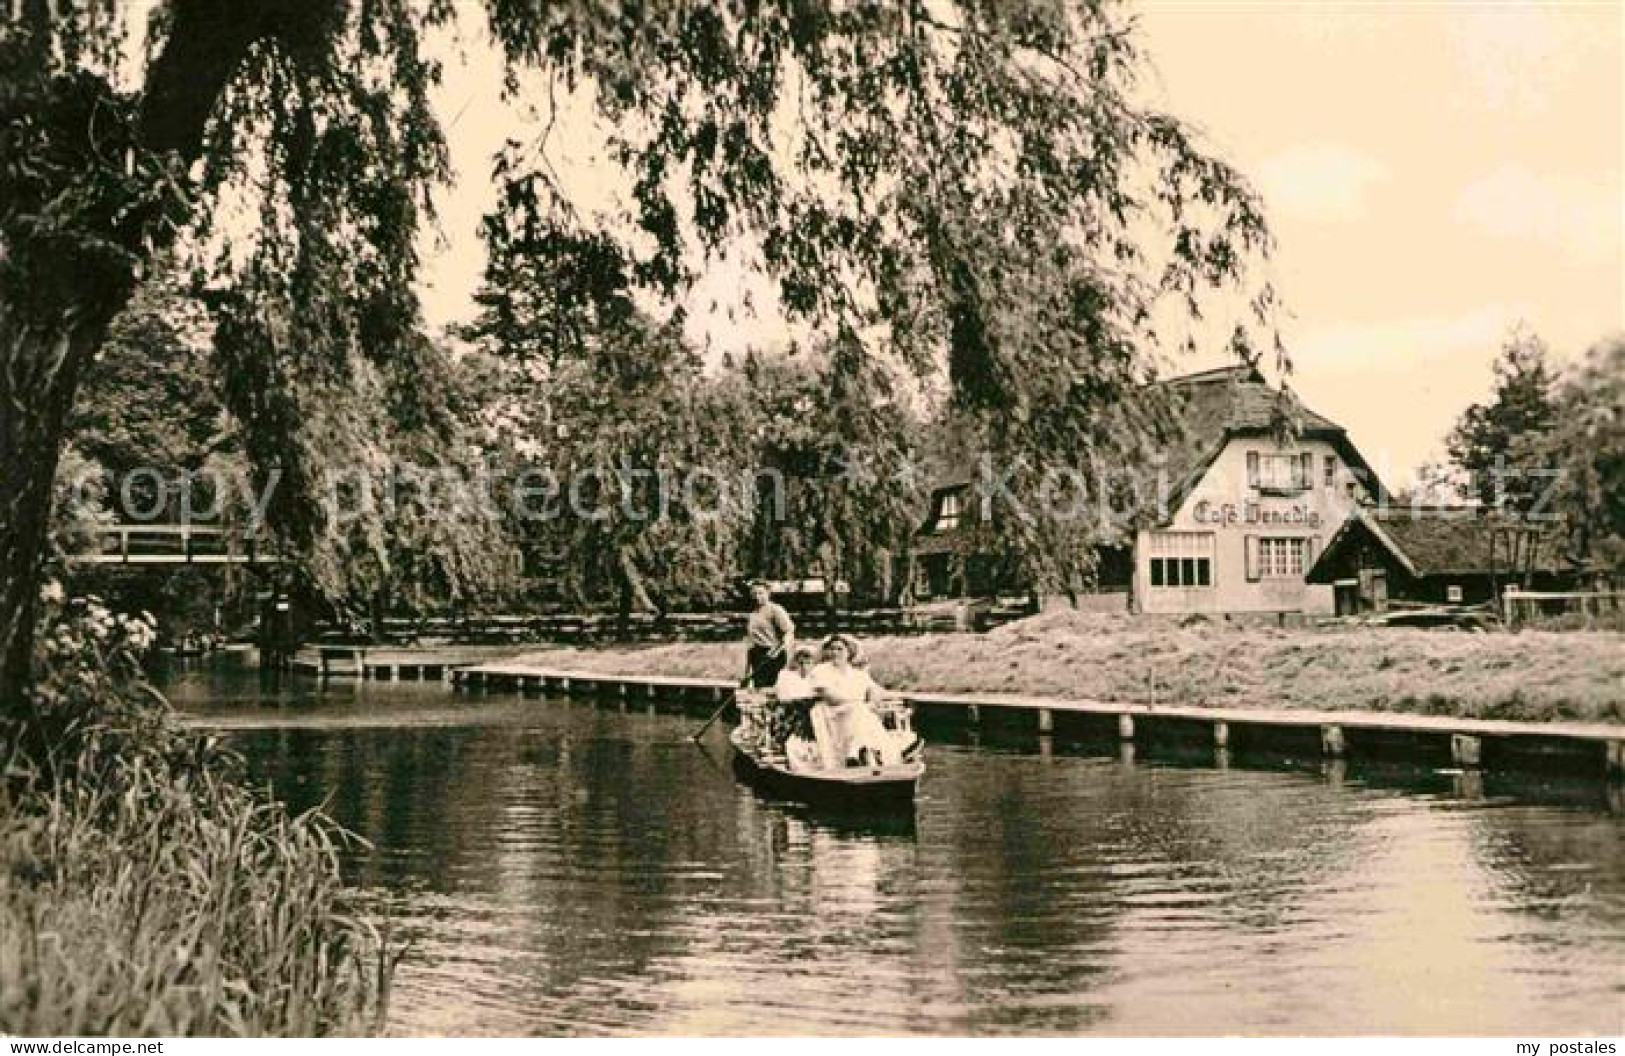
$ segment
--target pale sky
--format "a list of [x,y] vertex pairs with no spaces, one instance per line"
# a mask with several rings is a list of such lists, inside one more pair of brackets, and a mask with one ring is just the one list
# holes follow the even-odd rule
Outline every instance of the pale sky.
[[1278,242],[1274,277],[1289,313],[1282,330],[1297,370],[1290,381],[1308,405],[1348,428],[1358,446],[1389,483],[1402,484],[1416,464],[1436,450],[1461,409],[1489,394],[1492,361],[1509,326],[1522,319],[1562,358],[1625,326],[1625,10],[1621,3],[1142,3],[1143,36],[1166,107],[1206,129],[1212,147],[1247,174],[1262,191]]
[[[1625,323],[1625,3],[1208,3],[1141,0],[1142,44],[1156,68],[1145,88],[1155,100],[1205,130],[1208,146],[1246,174],[1263,193],[1278,245],[1272,273],[1288,314],[1281,324],[1296,369],[1290,381],[1309,406],[1344,425],[1386,482],[1402,485],[1419,462],[1442,453],[1442,438],[1464,406],[1488,394],[1491,363],[1508,328],[1522,320],[1565,359]],[[442,199],[444,237],[426,259],[425,309],[432,327],[466,320],[483,261],[476,225],[492,201],[488,157],[506,137],[528,140],[542,127],[539,118],[502,107],[492,63],[450,63],[441,97],[459,180]],[[763,342],[783,332],[770,321],[717,314],[709,335],[717,347]],[[606,200],[593,157],[577,157],[561,176],[583,204]],[[737,270],[725,267],[702,284],[689,305],[700,315],[741,288]],[[1219,351],[1190,360],[1192,370],[1223,362]]]

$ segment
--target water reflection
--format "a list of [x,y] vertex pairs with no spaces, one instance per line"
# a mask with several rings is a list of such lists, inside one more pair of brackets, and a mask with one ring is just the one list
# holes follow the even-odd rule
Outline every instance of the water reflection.
[[1081,757],[1038,745],[936,746],[913,824],[838,823],[760,798],[734,781],[719,748],[704,753],[687,741],[694,719],[624,714],[578,702],[450,698],[436,687],[376,687],[335,698],[279,697],[266,709],[253,691],[199,683],[179,689],[188,709],[228,729],[258,776],[299,807],[322,801],[375,845],[347,855],[346,870],[418,940],[398,979],[394,1027],[405,1033],[1383,1033],[1619,1033],[1625,960],[1625,834],[1594,786],[1551,785],[1549,805],[1512,797],[1493,777],[1461,799],[1458,775],[1340,765],[1333,773],[1203,768],[1159,755]]

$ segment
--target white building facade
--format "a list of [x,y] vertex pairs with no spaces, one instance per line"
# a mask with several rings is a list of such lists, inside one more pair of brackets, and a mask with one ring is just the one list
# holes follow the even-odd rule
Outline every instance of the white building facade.
[[1148,613],[1335,613],[1333,586],[1309,584],[1305,578],[1323,546],[1348,516],[1380,486],[1341,428],[1303,408],[1301,426],[1286,438],[1267,418],[1266,408],[1283,398],[1252,371],[1238,368],[1180,380],[1204,411],[1193,416],[1208,427],[1196,435],[1170,517],[1154,528],[1139,531],[1135,536],[1133,596],[1136,610]]
[[1308,585],[1305,578],[1323,545],[1356,507],[1365,490],[1333,444],[1309,439],[1288,445],[1265,438],[1236,438],[1229,441],[1165,525],[1137,533],[1134,595],[1147,613],[1303,612],[1331,614],[1334,610],[1333,587]]

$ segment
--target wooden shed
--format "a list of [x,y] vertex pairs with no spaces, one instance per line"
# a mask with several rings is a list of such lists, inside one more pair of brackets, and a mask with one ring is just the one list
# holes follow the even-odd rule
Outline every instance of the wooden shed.
[[1562,537],[1543,526],[1483,514],[1473,507],[1391,507],[1360,510],[1348,518],[1331,537],[1306,575],[1309,583],[1334,586],[1335,610],[1340,615],[1386,610],[1392,602],[1450,605],[1478,605],[1494,602],[1505,587],[1514,584],[1535,589],[1559,589],[1574,579],[1572,570],[1562,554]]

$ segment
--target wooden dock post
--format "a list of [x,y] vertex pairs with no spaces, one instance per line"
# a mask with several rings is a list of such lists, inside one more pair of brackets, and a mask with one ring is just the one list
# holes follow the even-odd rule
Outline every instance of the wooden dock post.
[[1118,734],[1120,739],[1126,741],[1132,741],[1135,735],[1135,726],[1133,716],[1126,713],[1118,714]]
[[967,711],[968,720],[971,725],[980,725],[980,710],[979,706],[973,704],[968,706]]
[[1040,708],[1037,712],[1037,724],[1038,732],[1042,735],[1048,735],[1053,733],[1054,725],[1053,714],[1051,710],[1046,708]]
[[1229,724],[1222,721],[1214,722],[1212,729],[1213,735],[1213,744],[1216,749],[1223,750],[1228,748],[1230,741],[1230,735]]
[[1482,742],[1479,737],[1462,734],[1452,734],[1451,739],[1451,755],[1454,765],[1463,768],[1479,768],[1482,763]]
[[1606,771],[1609,776],[1615,778],[1625,777],[1625,740],[1611,740],[1606,743]]
[[1321,729],[1321,742],[1323,754],[1335,758],[1342,758],[1346,753],[1346,741],[1342,727],[1335,725],[1323,725]]

